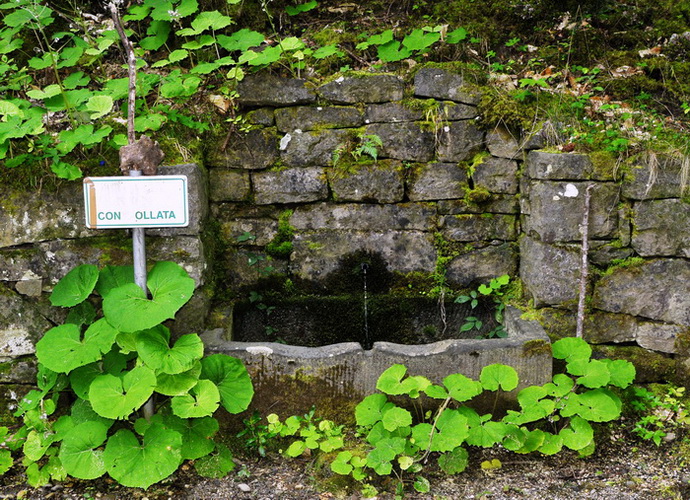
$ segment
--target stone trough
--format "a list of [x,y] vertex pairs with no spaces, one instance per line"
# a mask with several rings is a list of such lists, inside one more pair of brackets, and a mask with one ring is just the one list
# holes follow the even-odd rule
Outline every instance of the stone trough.
[[519,310],[508,306],[505,313],[506,338],[482,339],[450,339],[422,345],[405,345],[388,342],[374,342],[372,349],[366,350],[357,342],[338,343],[321,347],[304,347],[268,342],[241,342],[225,340],[223,328],[206,332],[204,337],[207,353],[225,353],[243,360],[252,378],[256,393],[253,407],[261,411],[269,410],[284,415],[302,412],[314,405],[328,415],[338,414],[340,410],[348,410],[365,396],[376,391],[376,382],[380,374],[392,364],[399,363],[407,365],[409,374],[425,376],[438,384],[448,374],[459,373],[477,379],[482,368],[493,363],[503,363],[515,368],[520,378],[520,387],[507,397],[512,399],[518,389],[531,385],[539,385],[551,381],[552,361],[549,339],[538,322],[521,319]]

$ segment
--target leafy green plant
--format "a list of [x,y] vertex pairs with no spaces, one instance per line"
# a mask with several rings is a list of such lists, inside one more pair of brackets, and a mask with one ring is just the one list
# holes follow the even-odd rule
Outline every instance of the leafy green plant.
[[244,428],[236,436],[241,438],[245,447],[249,450],[255,452],[261,457],[265,457],[269,446],[274,442],[276,436],[276,432],[270,431],[267,423],[262,423],[262,418],[256,410],[249,418],[243,419]]
[[359,133],[353,141],[349,141],[345,143],[340,144],[332,154],[332,161],[334,166],[337,166],[345,157],[349,157],[356,162],[360,160],[365,154],[377,162],[378,156],[378,148],[383,146],[383,142],[379,136],[374,134],[367,134]]
[[[487,284],[482,284],[475,290],[470,291],[468,295],[460,295],[455,299],[454,303],[469,303],[472,310],[478,307],[481,297],[491,298],[493,303],[494,319],[498,325],[490,331],[476,338],[505,338],[507,334],[502,324],[505,305],[502,298],[504,294],[504,290],[510,281],[509,275],[503,275],[493,279]],[[461,333],[474,329],[481,332],[484,323],[475,316],[469,316],[465,318],[465,322],[460,328]]]
[[628,406],[632,411],[635,419],[632,432],[643,439],[653,441],[658,447],[661,443],[662,439],[670,433],[690,425],[690,412],[684,402],[686,388],[669,385],[655,387],[655,391],[651,391],[643,387],[634,386],[627,389],[626,393]]
[[[621,360],[592,360],[590,346],[580,338],[566,338],[553,343],[553,357],[566,361],[566,374],[555,374],[551,383],[523,388],[517,395],[520,411],[510,410],[502,419],[493,419],[492,413],[480,415],[466,403],[485,392],[495,392],[497,402],[501,391],[514,391],[519,385],[518,373],[508,365],[494,364],[483,368],[477,381],[460,374],[448,375],[439,386],[422,376],[408,376],[406,366],[394,365],[382,373],[377,382],[378,393],[367,396],[355,409],[356,422],[369,450],[364,452],[340,451],[330,468],[338,474],[349,475],[359,481],[368,481],[372,472],[380,476],[394,475],[397,479],[399,494],[409,482],[417,492],[429,492],[429,483],[422,473],[429,458],[435,455],[440,469],[449,474],[459,473],[467,469],[469,458],[468,446],[491,447],[497,444],[517,453],[539,452],[545,455],[556,454],[565,447],[586,455],[594,450],[594,422],[606,422],[620,418],[622,402],[612,389],[629,387],[636,375],[632,363]],[[435,410],[429,412],[417,411],[425,418],[415,418],[408,405],[398,404],[407,396],[412,404],[423,395],[440,403]],[[487,468],[500,467],[500,463],[488,463]]]
[[[94,265],[77,266],[58,282],[50,298],[52,305],[70,309],[66,323],[49,329],[35,347],[39,365],[36,390],[29,392],[21,401],[15,415],[23,418],[24,424],[10,439],[12,451],[22,449],[29,485],[39,486],[70,476],[82,479],[94,479],[106,473],[123,485],[146,488],[172,474],[184,460],[196,460],[197,469],[203,473],[210,462],[216,465],[207,473],[225,475],[234,465],[227,449],[212,440],[219,427],[213,415],[221,405],[231,414],[245,410],[254,395],[252,385],[242,361],[222,354],[203,357],[203,345],[197,333],[182,335],[172,344],[169,329],[160,323],[171,318],[191,298],[195,283],[180,266],[171,262],[158,262],[150,271],[147,284],[150,297],[134,283],[132,266],[108,266],[100,270]],[[71,389],[76,399],[69,412],[54,420],[48,418],[55,412],[57,397],[64,389]],[[156,412],[150,419],[137,418],[139,411],[149,399],[155,402]],[[95,293],[102,299],[102,318],[98,315]]]
[[282,454],[289,457],[299,457],[308,450],[317,450],[327,453],[340,449],[344,446],[343,425],[337,425],[331,420],[315,417],[315,408],[312,407],[308,413],[302,416],[292,415],[282,422],[277,414],[271,414],[267,416],[268,430],[272,435],[282,438],[291,437],[295,438],[286,449],[280,450]]

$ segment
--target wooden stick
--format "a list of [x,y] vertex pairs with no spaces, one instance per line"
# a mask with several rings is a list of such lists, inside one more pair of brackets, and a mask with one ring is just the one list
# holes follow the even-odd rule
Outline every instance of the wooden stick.
[[576,337],[582,338],[584,329],[585,309],[586,291],[588,275],[588,253],[589,221],[589,217],[591,198],[591,191],[594,185],[590,183],[586,188],[584,196],[584,210],[581,229],[582,235],[582,250],[579,285],[579,295],[577,317]]
[[119,13],[118,9],[114,2],[110,2],[109,6],[111,14],[116,29],[119,35],[127,56],[129,84],[128,101],[128,115],[127,119],[128,143],[131,144],[136,141],[134,125],[135,109],[136,87],[136,59],[132,43],[128,38],[125,32]]

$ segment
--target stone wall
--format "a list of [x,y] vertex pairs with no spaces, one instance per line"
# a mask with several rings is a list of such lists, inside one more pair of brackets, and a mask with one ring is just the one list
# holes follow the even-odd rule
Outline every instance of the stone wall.
[[[266,75],[246,78],[239,86],[239,102],[252,129],[246,134],[224,131],[206,141],[203,166],[186,165],[166,168],[160,173],[187,173],[193,181],[193,222],[189,228],[148,231],[148,258],[179,261],[196,280],[199,293],[181,314],[185,330],[203,330],[210,316],[215,323],[231,316],[225,304],[211,303],[210,281],[214,282],[215,298],[248,291],[269,273],[328,292],[328,282],[347,256],[365,252],[378,256],[393,275],[431,275],[443,256],[446,280],[453,287],[473,286],[505,273],[521,277],[525,291],[551,334],[573,334],[578,287],[584,192],[591,183],[590,260],[593,266],[586,337],[592,342],[631,345],[670,355],[685,351],[690,332],[690,206],[681,196],[682,160],[651,155],[627,163],[623,169],[601,157],[547,151],[541,134],[521,139],[500,128],[486,131],[477,126],[479,94],[454,73],[430,67],[419,70],[409,84],[395,75],[375,74],[338,78],[317,87],[299,79],[280,79]],[[0,383],[26,383],[30,378],[34,342],[65,313],[50,307],[46,299],[54,283],[77,263],[129,263],[129,239],[125,231],[92,231],[84,227],[80,185],[67,185],[55,193],[2,193],[0,218]],[[346,153],[369,134],[381,138],[377,161],[364,154],[358,162]],[[293,245],[281,254],[266,251],[284,240]],[[340,161],[333,165],[333,151],[342,150]]]

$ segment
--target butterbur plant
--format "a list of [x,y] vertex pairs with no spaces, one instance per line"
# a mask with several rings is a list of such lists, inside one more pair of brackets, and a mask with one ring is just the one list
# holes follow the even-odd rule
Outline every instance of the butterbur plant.
[[[184,460],[194,460],[200,473],[217,477],[225,475],[234,466],[229,450],[212,439],[219,426],[213,415],[221,405],[230,413],[239,413],[248,407],[253,395],[253,386],[241,360],[220,354],[204,357],[204,345],[197,334],[186,334],[171,342],[170,330],[161,323],[171,318],[191,298],[195,283],[180,266],[171,262],[159,262],[150,271],[147,283],[150,297],[133,282],[132,266],[108,266],[101,270],[91,264],[75,267],[56,285],[50,298],[54,306],[70,308],[65,324],[50,329],[36,345],[36,355],[39,361],[37,390],[32,391],[20,401],[16,416],[24,418],[24,426],[7,440],[9,450],[22,450],[29,484],[37,487],[70,476],[82,479],[93,479],[106,474],[125,486],[146,488],[172,474]],[[69,411],[54,419],[58,394],[67,389],[72,390],[75,401]],[[150,418],[139,418],[146,402],[156,410]],[[0,451],[0,471],[7,456]],[[102,297],[102,311],[97,310],[98,299],[94,295]]]
[[[593,422],[606,422],[620,418],[622,402],[613,388],[624,388],[631,384],[635,376],[634,365],[624,360],[591,360],[591,347],[580,338],[566,338],[553,343],[553,357],[566,361],[566,373],[556,374],[551,382],[541,386],[528,386],[517,393],[520,411],[510,410],[501,418],[494,418],[495,408],[501,392],[515,390],[519,384],[518,374],[512,367],[495,363],[483,368],[477,381],[458,373],[449,375],[438,385],[421,376],[408,376],[406,366],[394,365],[382,373],[376,385],[379,392],[366,397],[355,409],[356,422],[367,445],[367,451],[341,451],[331,465],[332,471],[365,482],[374,474],[381,476],[394,475],[398,478],[398,494],[409,482],[417,492],[429,492],[430,485],[423,473],[429,459],[435,457],[441,470],[449,474],[461,473],[468,465],[468,446],[488,448],[498,445],[520,454],[535,452],[550,456],[566,448],[587,455],[594,451],[594,435]],[[426,413],[423,418],[416,418],[408,408],[415,405],[398,405],[407,396],[414,404],[423,394],[429,400],[438,400],[435,410]],[[484,393],[494,393],[494,411],[482,415],[466,403]]]

